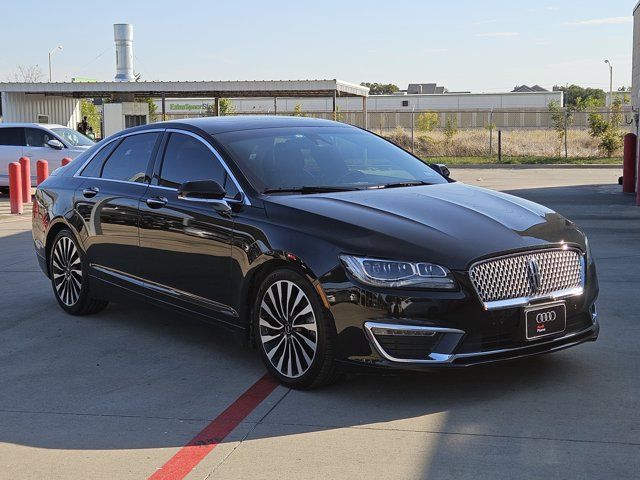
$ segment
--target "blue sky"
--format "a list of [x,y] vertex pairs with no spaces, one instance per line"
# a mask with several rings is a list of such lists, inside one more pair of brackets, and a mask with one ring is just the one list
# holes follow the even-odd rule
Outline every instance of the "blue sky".
[[54,55],[54,80],[69,80],[73,76],[112,80],[115,70],[112,23],[134,24],[134,67],[147,80],[236,80],[337,78],[358,83],[362,81],[394,82],[404,89],[409,82],[437,82],[453,90],[506,91],[518,84],[540,84],[549,88],[554,84],[576,83],[586,86],[608,88],[608,69],[603,60],[609,57],[614,67],[614,86],[631,83],[632,15],[635,0],[470,1],[466,0],[383,2],[353,0],[312,2],[290,1],[153,1],[59,2],[24,0],[3,4],[3,27],[0,31],[0,79],[5,82],[18,65],[39,65],[46,74],[48,51],[60,43],[65,48]]

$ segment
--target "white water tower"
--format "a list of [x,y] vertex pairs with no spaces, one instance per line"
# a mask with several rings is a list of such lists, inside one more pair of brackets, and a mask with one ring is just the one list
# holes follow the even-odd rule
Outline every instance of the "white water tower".
[[130,24],[114,24],[114,37],[116,49],[116,72],[115,81],[122,82],[135,81],[135,77],[133,69],[133,26]]

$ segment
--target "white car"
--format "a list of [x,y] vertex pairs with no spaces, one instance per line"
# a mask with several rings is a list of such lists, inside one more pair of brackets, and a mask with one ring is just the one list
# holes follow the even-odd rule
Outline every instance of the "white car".
[[36,162],[41,159],[48,160],[50,172],[60,166],[61,160],[66,157],[74,158],[95,144],[92,140],[76,131],[62,125],[50,124],[22,123],[0,123],[0,189],[7,191],[9,186],[8,171],[9,162],[16,162],[23,156],[31,159],[31,168],[32,186],[36,185]]

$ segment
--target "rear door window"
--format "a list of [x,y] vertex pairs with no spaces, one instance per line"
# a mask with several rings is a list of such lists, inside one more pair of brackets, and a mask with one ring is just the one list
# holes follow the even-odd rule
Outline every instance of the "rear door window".
[[9,146],[25,146],[24,130],[26,129],[19,127],[10,127],[8,128],[0,128],[0,145]]
[[136,134],[125,137],[109,157],[103,165],[100,177],[106,179],[132,182],[139,183],[144,183],[148,182],[146,173],[149,162],[153,154],[160,135],[157,131],[152,133]]
[[105,146],[100,150],[98,152],[83,169],[80,174],[80,176],[87,177],[99,178],[101,173],[102,167],[105,161],[113,151],[119,143],[118,139],[115,141],[111,142]]

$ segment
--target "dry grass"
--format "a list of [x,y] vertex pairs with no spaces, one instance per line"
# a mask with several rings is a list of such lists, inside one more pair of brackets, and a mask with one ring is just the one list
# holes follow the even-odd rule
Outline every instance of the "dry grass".
[[[415,152],[420,158],[435,157],[487,157],[489,152],[489,131],[485,129],[475,129],[471,130],[460,130],[449,141],[442,131],[415,134]],[[510,157],[557,157],[564,156],[564,147],[555,131],[551,130],[514,130],[502,132],[502,155]],[[590,136],[586,130],[569,130],[568,135],[568,156],[574,158],[601,158],[603,154],[598,147],[598,141]],[[399,128],[394,131],[382,134],[387,138],[405,148],[411,151],[411,136],[409,131]],[[493,133],[493,154],[497,156],[497,131]],[[615,152],[614,156],[622,156],[621,152]]]

